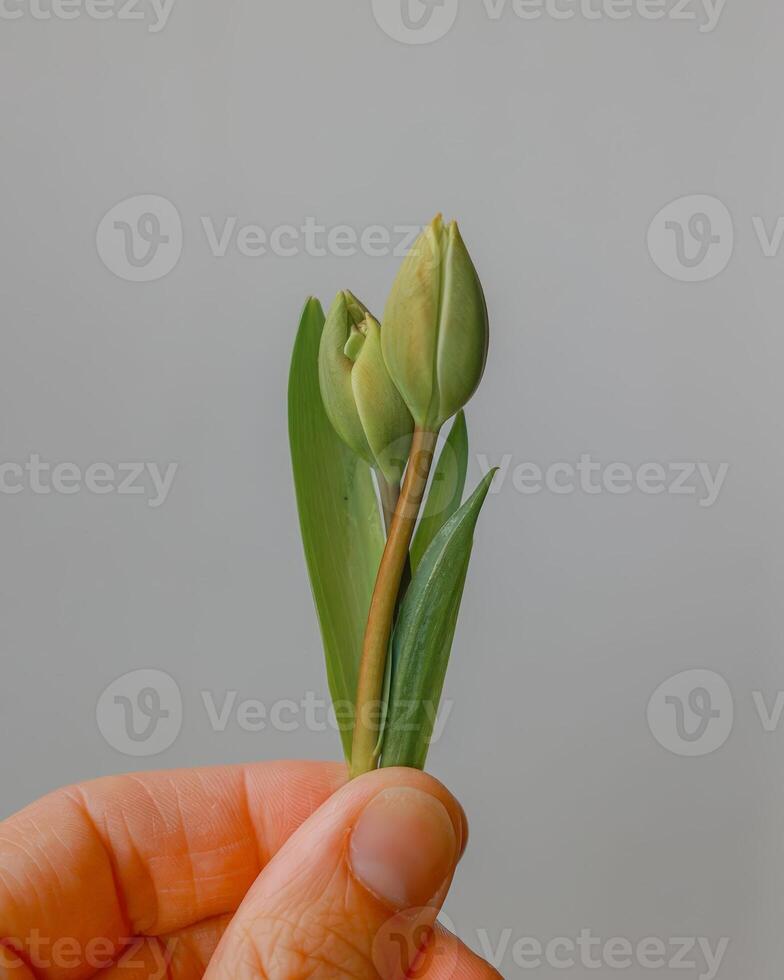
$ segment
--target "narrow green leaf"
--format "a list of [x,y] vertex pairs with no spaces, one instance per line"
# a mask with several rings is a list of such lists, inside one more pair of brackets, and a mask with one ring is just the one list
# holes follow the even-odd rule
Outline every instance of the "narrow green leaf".
[[487,474],[469,499],[440,529],[425,553],[406,594],[392,640],[394,672],[382,754],[382,766],[424,767],[434,722],[437,715],[471,552],[475,526],[494,474],[494,470]]
[[390,650],[386,659],[383,688],[379,708],[379,725],[378,738],[374,753],[377,759],[380,757],[386,730],[386,723],[388,714],[391,691],[393,669],[393,657]]
[[320,395],[317,357],[325,316],[317,299],[310,299],[305,305],[293,351],[288,390],[289,433],[294,481],[302,539],[323,642],[328,680],[339,723],[345,756],[349,759],[352,737],[353,711],[362,641],[372,592],[384,544],[384,536],[370,468],[347,448],[335,433],[325,413]]
[[457,415],[435,466],[430,488],[411,548],[412,570],[416,570],[426,550],[441,527],[457,510],[461,503],[465,484],[468,456],[468,440],[465,413],[461,410]]

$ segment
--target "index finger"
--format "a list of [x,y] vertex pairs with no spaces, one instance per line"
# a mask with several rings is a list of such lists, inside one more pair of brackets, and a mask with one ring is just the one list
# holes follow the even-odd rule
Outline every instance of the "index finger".
[[[74,950],[84,950],[96,936],[120,950],[124,940],[141,935],[162,935],[235,910],[262,868],[294,830],[346,780],[345,766],[331,763],[276,762],[119,776],[60,789],[0,824],[0,944],[20,947],[23,960],[28,936],[67,937]],[[38,976],[78,980],[95,972],[85,963],[68,968],[53,964],[35,971]]]

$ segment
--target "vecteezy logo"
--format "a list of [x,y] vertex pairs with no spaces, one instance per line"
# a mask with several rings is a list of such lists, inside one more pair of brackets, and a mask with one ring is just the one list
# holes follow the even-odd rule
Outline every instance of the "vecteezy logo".
[[648,725],[654,737],[665,749],[679,756],[690,757],[704,756],[718,750],[727,740],[732,730],[734,718],[734,706],[731,691],[723,677],[710,670],[698,669],[683,672],[671,677],[658,687],[650,699],[647,709]]
[[123,755],[134,757],[152,756],[163,752],[173,744],[181,730],[183,717],[182,697],[178,685],[168,673],[154,669],[143,669],[130,672],[116,679],[100,695],[95,709],[98,727],[107,743]]
[[726,206],[717,198],[706,195],[691,195],[674,200],[657,213],[649,227],[647,237],[648,250],[655,264],[669,277],[682,282],[703,282],[716,277],[726,268],[732,256],[734,245],[734,230],[732,218]]
[[166,198],[154,195],[137,195],[121,202],[110,209],[100,222],[96,234],[96,244],[99,256],[110,271],[122,279],[135,282],[146,282],[159,279],[168,274],[176,265],[182,253],[183,235],[181,218],[175,206]]
[[[379,975],[392,980],[420,980],[436,973],[445,980],[455,975],[457,967],[458,951],[456,944],[447,941],[448,932],[438,929],[434,923],[435,913],[432,907],[409,908],[393,916],[384,922],[374,938],[371,951],[372,959]],[[445,929],[454,933],[454,925],[444,912],[438,917]]]
[[381,29],[391,38],[402,43],[414,45],[428,44],[438,40],[445,36],[455,23],[458,10],[458,0],[372,0],[372,7],[374,16]]

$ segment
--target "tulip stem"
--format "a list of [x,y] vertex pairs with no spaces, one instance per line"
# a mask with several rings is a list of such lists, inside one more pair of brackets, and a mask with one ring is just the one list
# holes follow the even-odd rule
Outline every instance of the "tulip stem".
[[414,431],[410,455],[401,492],[395,508],[372,596],[363,644],[358,683],[351,764],[351,778],[376,768],[378,762],[377,743],[385,670],[390,638],[401,584],[409,555],[409,547],[426,487],[438,434],[416,427]]
[[[380,470],[375,470],[376,474],[382,506],[385,534],[388,538],[390,532],[395,510],[401,493],[401,487],[399,482],[388,482]],[[407,554],[398,592],[393,623],[393,628],[406,591],[411,581],[412,573],[410,555]]]

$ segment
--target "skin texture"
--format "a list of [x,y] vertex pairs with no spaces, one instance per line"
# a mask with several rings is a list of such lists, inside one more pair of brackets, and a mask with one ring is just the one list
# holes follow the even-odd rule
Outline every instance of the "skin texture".
[[[0,824],[0,978],[57,980],[91,978],[247,978],[424,977],[434,980],[487,978],[499,975],[450,935],[430,930],[468,837],[461,807],[440,783],[419,771],[387,768],[348,783],[342,764],[283,762],[112,777],[56,791]],[[391,879],[375,859],[387,851],[390,867],[408,867],[407,886]],[[407,843],[420,837],[422,853],[409,852]],[[433,893],[430,880],[441,881]]]

